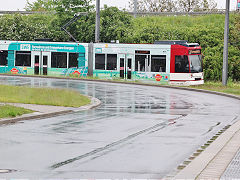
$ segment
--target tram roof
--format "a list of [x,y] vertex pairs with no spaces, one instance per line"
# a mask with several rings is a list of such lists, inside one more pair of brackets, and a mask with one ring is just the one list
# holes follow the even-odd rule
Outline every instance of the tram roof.
[[188,43],[187,40],[166,40],[164,41],[155,41],[154,44],[168,45],[172,45],[176,44],[181,45],[187,47],[195,47],[200,45],[197,43]]

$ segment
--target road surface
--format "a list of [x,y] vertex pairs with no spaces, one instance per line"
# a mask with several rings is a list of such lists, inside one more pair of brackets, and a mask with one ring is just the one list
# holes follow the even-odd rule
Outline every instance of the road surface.
[[158,87],[97,82],[21,77],[8,77],[0,76],[0,83],[22,86],[62,88],[75,89],[83,94],[99,98],[102,102],[101,106],[89,111],[79,112],[46,119],[26,121],[10,125],[0,126],[0,169],[8,169],[17,170],[10,173],[0,173],[0,178],[43,178],[47,179],[64,178],[162,178],[175,172],[178,165],[188,158],[201,146],[225,126],[233,123],[240,114],[239,101],[231,98],[210,94]]

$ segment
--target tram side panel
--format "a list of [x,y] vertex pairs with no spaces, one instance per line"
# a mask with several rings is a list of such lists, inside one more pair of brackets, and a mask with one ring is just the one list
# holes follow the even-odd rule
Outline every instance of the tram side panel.
[[120,79],[135,80],[160,83],[168,83],[169,79],[170,71],[170,45],[161,45],[139,44],[107,44],[101,43],[99,44],[94,44],[93,53],[93,76],[102,79]]
[[102,79],[116,79],[120,77],[119,67],[118,63],[119,61],[118,60],[120,57],[121,56],[118,49],[115,48],[117,47],[111,44],[98,43],[93,45],[93,53],[92,58],[93,62],[92,66],[93,70],[93,77],[99,78]]
[[151,45],[149,50],[145,44],[143,47],[140,47],[136,49],[134,49],[134,54],[135,62],[134,60],[135,67],[134,72],[135,76],[135,80],[161,84],[166,84],[169,82],[170,72],[170,46],[168,45]]
[[15,50],[16,46],[13,46],[15,47],[11,49],[9,48],[11,43],[13,43],[13,41],[0,41],[0,73],[13,73],[13,74],[17,72],[15,68],[14,70],[15,62]]
[[37,75],[66,76],[87,76],[88,67],[87,62],[88,54],[86,53],[88,50],[88,44],[64,43],[40,42],[0,41],[0,73],[20,74]]

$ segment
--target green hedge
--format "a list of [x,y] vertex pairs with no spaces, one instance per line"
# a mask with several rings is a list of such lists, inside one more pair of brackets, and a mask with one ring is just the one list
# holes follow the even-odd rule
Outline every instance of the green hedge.
[[[206,80],[221,80],[222,72],[223,47],[224,27],[225,15],[186,16],[155,16],[134,18],[125,12],[123,12],[113,7],[110,8],[106,7],[101,12],[101,33],[100,38],[102,42],[110,42],[110,40],[118,39],[122,43],[152,43],[157,40],[188,40],[188,42],[195,42],[199,43],[203,49],[204,61],[204,71]],[[7,40],[33,40],[36,38],[52,38],[56,41],[69,41],[69,38],[60,28],[65,22],[56,15],[4,15],[0,17],[0,39]],[[240,81],[240,14],[231,14],[230,19],[230,35],[229,58],[229,79],[236,81]],[[90,13],[88,17],[83,17],[70,27],[67,29],[81,42],[89,42],[94,41],[95,21],[95,13]]]

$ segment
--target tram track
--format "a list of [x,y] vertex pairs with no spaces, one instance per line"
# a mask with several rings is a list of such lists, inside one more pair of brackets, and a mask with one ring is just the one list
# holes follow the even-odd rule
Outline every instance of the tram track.
[[[49,167],[52,169],[56,169],[66,165],[89,157],[95,155],[99,153],[102,153],[111,149],[112,148],[122,144],[135,138],[146,133],[149,133],[157,131],[165,127],[170,124],[163,122],[150,127],[137,132],[127,136],[127,137],[106,145],[104,147],[100,147],[93,150],[87,153],[81,155],[74,158],[69,159],[58,163],[56,163]],[[175,121],[180,119],[186,116],[187,115],[181,115],[181,116],[171,119],[167,120],[170,121]],[[110,150],[109,152],[111,152]]]

